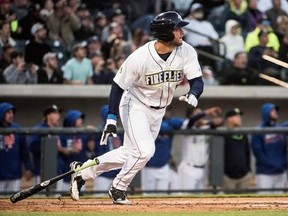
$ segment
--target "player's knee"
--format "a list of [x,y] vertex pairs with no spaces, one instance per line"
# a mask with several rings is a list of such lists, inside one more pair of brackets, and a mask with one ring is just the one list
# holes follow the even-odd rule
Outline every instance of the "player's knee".
[[134,156],[141,159],[141,160],[145,161],[149,161],[152,156],[153,158],[153,156],[155,152],[155,148],[153,145],[153,148],[140,149],[136,151],[134,151]]

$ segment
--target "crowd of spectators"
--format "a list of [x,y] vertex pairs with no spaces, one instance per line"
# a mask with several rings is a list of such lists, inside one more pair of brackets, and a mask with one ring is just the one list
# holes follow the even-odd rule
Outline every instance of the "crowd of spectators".
[[[140,1],[124,0],[120,1],[110,0],[104,1],[68,0],[0,0],[0,83],[15,84],[111,84],[113,78],[122,63],[130,53],[146,42],[153,39],[150,32],[150,23],[156,14],[162,11],[175,10],[191,23],[184,28],[186,41],[196,48],[202,68],[209,68],[209,75],[214,81],[204,83],[208,85],[246,85],[267,85],[271,83],[261,81],[258,73],[263,73],[287,82],[286,69],[263,59],[261,55],[267,55],[287,62],[288,44],[288,1],[280,0],[259,1],[255,0],[220,0],[202,1],[196,0],[178,1],[174,0]],[[239,70],[239,61],[243,62]]]

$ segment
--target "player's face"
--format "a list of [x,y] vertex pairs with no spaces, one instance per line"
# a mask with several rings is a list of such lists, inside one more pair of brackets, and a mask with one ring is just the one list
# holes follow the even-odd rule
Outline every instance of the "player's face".
[[184,32],[182,28],[175,28],[173,31],[174,36],[174,40],[172,42],[173,45],[177,46],[181,46],[183,42],[182,39],[184,35]]
[[11,124],[13,121],[14,117],[14,113],[12,109],[10,110],[9,110],[5,113],[4,118],[4,122],[7,124]]

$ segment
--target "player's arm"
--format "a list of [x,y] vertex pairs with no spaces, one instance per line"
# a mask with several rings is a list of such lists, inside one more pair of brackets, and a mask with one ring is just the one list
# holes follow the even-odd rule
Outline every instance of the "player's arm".
[[198,103],[198,99],[202,93],[204,88],[204,83],[202,79],[202,76],[201,76],[191,79],[188,80],[190,87],[190,89],[188,93],[184,97],[182,96],[178,99],[182,100],[186,101],[186,102],[194,107],[197,107]]
[[117,83],[113,81],[110,92],[108,104],[109,104],[109,109],[105,127],[101,137],[100,144],[101,145],[106,145],[107,143],[108,136],[111,135],[115,137],[116,135],[117,137],[117,128],[116,128],[119,106],[122,95],[124,91]]

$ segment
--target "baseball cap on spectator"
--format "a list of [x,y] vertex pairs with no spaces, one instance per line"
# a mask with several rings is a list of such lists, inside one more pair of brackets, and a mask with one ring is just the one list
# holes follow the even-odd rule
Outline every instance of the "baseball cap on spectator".
[[44,25],[40,23],[36,23],[32,26],[31,30],[31,34],[34,35],[35,35],[38,30],[39,32],[39,30],[44,28]]
[[106,18],[106,16],[103,12],[99,11],[95,16],[95,21],[100,20],[98,19]]
[[225,117],[226,119],[233,116],[237,115],[241,115],[241,117],[244,113],[238,108],[235,108],[226,112]]
[[87,43],[85,40],[84,42],[78,43],[74,45],[72,49],[72,53],[75,54],[75,52],[76,52],[81,48],[85,48],[87,44]]
[[46,64],[47,63],[49,59],[54,58],[58,55],[55,53],[49,52],[47,53],[43,56],[43,63]]
[[87,44],[94,43],[94,42],[99,43],[100,42],[98,36],[94,35],[96,36],[93,36],[89,38],[88,37]]
[[60,113],[64,110],[60,108],[59,109],[57,105],[53,104],[54,105],[51,105],[46,108],[45,109],[43,113],[44,116],[46,116],[50,114],[51,113]]
[[270,20],[267,18],[263,18],[259,21],[261,22],[259,23],[265,26],[270,26],[271,24]]
[[199,9],[203,9],[203,5],[199,3],[195,3],[194,5],[193,3],[190,9],[190,12],[193,12]]

